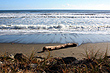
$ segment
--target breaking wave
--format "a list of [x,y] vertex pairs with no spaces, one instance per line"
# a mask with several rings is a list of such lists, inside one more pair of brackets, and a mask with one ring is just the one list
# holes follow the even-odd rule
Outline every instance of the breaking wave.
[[86,10],[74,11],[69,10],[65,11],[63,10],[57,11],[53,10],[30,11],[25,11],[20,10],[20,11],[13,10],[11,11],[0,11],[0,43],[8,43],[12,42],[17,43],[78,43],[79,45],[83,43],[88,43],[105,42],[110,42],[110,11],[84,11]]
[[7,18],[110,18],[110,14],[91,14],[85,13],[87,14],[81,13],[0,13],[0,19]]
[[30,29],[43,30],[70,30],[81,31],[79,30],[83,31],[82,30],[90,31],[95,30],[93,31],[105,30],[109,30],[110,29],[110,25],[65,25],[62,24],[58,25],[0,25],[0,29]]

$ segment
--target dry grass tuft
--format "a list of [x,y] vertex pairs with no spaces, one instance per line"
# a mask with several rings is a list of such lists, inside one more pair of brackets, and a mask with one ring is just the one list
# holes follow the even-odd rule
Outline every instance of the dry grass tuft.
[[35,57],[36,53],[34,49],[29,57],[25,56],[27,55],[21,54],[15,54],[20,56],[15,56],[13,57],[15,58],[11,57],[5,53],[5,54],[0,56],[0,72],[5,73],[43,73],[41,72],[46,73],[46,72],[49,73],[72,73],[70,72],[75,73],[102,73],[106,72],[109,73],[110,71],[110,56],[108,56],[107,51],[107,49],[104,55],[99,52],[101,50],[93,51],[95,50],[90,50],[90,51],[86,49],[85,52],[85,54],[83,54],[86,58],[81,60],[77,60],[77,59],[73,57],[59,58],[60,57],[56,58],[51,58],[50,56],[50,52],[48,51],[49,54],[48,55],[46,58],[36,57],[36,55]]

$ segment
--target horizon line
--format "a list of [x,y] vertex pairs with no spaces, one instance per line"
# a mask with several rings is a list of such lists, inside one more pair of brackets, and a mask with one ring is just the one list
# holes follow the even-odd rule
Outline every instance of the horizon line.
[[0,9],[1,10],[110,10],[108,9]]

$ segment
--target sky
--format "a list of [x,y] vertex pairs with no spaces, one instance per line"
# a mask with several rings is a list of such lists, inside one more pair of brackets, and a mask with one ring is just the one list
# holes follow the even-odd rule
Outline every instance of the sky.
[[110,0],[0,0],[0,10],[32,10],[41,9],[39,10],[46,9],[62,9],[66,10],[64,9],[68,9],[71,10],[69,9],[75,10],[73,9],[80,10],[110,10]]

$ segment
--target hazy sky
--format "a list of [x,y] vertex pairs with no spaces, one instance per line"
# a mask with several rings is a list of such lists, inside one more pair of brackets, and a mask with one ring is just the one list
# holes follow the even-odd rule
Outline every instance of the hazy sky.
[[27,9],[79,9],[94,10],[110,10],[110,0],[0,0],[0,10],[11,10],[9,9],[13,10],[14,8],[14,10]]

